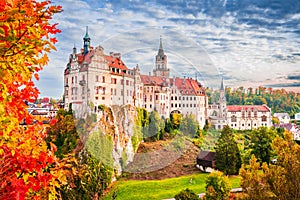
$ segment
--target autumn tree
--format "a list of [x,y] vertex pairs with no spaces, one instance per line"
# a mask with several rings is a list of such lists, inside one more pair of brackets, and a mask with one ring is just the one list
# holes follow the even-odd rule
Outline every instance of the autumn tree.
[[68,111],[66,111],[62,109],[60,109],[57,113],[56,119],[57,121],[56,123],[47,128],[47,135],[46,140],[49,146],[52,142],[57,147],[57,151],[55,153],[59,158],[63,158],[63,156],[67,154],[72,152],[75,148],[79,140],[79,136],[76,130],[73,114]]
[[254,154],[260,163],[267,162],[265,163],[270,163],[273,154],[271,146],[272,142],[276,135],[276,131],[273,129],[265,127],[260,127],[257,129],[255,129],[250,132],[250,144],[249,146],[251,150],[251,153]]
[[55,162],[55,157],[53,153],[55,148],[52,144],[49,150],[44,140],[45,134],[42,125],[28,126],[25,128],[19,125],[24,119],[28,125],[32,122],[31,116],[27,113],[26,108],[25,100],[32,102],[38,97],[38,89],[34,86],[33,78],[38,79],[38,73],[48,62],[47,53],[54,49],[54,44],[57,40],[52,35],[59,32],[55,25],[49,22],[53,15],[61,10],[60,6],[51,5],[51,1],[17,0],[9,0],[5,1],[0,1],[0,62],[1,66],[0,71],[0,174],[0,199],[23,199],[28,198],[41,197],[43,191],[47,190],[51,185],[55,185],[53,181],[59,176],[55,171],[50,171],[49,167]]
[[196,137],[200,137],[201,135],[200,127],[198,122],[196,120],[194,115],[191,114],[184,117],[183,118],[180,125],[179,130],[183,132],[186,135],[193,138]]
[[231,188],[231,185],[227,176],[224,176],[222,172],[215,171],[217,172],[213,172],[207,177],[206,182],[206,194],[205,199],[210,200],[227,200],[229,196]]
[[294,141],[291,133],[286,131],[283,138],[277,136],[273,141],[271,145],[278,157],[276,164],[271,164],[267,165],[265,162],[262,166],[262,170],[260,170],[260,166],[259,162],[257,162],[255,157],[253,156],[250,162],[250,165],[244,166],[240,169],[240,174],[242,178],[241,183],[243,190],[247,196],[247,199],[273,199],[277,200],[286,199],[300,199],[300,162],[299,164],[300,156],[300,146]]
[[226,175],[231,174],[238,174],[239,169],[241,166],[241,157],[239,149],[237,143],[234,138],[234,136],[229,126],[225,126],[222,131],[221,134],[220,138],[218,140],[215,148],[216,152],[215,156],[216,162],[216,168],[221,171],[225,173]]

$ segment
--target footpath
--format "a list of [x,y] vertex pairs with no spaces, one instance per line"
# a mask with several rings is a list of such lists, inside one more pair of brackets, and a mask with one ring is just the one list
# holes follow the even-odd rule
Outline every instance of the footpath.
[[[230,190],[232,191],[231,192],[235,193],[236,192],[242,192],[242,188],[234,188]],[[205,195],[205,193],[202,193],[198,194],[199,198],[203,198]],[[162,199],[165,200],[175,200],[175,198],[171,198],[169,199]]]

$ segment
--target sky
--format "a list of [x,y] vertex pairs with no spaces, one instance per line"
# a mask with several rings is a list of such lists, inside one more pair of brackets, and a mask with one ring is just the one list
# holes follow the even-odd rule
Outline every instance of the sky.
[[49,56],[50,62],[40,74],[40,80],[36,83],[40,91],[40,97],[46,97],[60,98],[63,93],[63,73],[74,45],[79,49],[83,47],[83,40],[87,25],[92,47],[102,46],[106,55],[110,52],[120,52],[127,67],[132,68],[138,64],[143,74],[148,74],[154,69],[154,59],[159,47],[159,40],[161,36],[165,53],[168,57],[168,66],[171,71],[171,77],[194,77],[206,87],[215,88],[220,86],[221,77],[224,77],[224,84],[229,87],[251,86],[274,86],[278,87],[295,86],[300,87],[300,0],[192,0],[188,1],[178,0],[161,0],[157,1],[121,0],[104,1],[96,0],[52,0],[53,4],[62,6],[64,11],[54,16],[53,23],[58,23],[58,27],[62,32],[56,35],[58,40],[56,45],[57,51],[53,51]]

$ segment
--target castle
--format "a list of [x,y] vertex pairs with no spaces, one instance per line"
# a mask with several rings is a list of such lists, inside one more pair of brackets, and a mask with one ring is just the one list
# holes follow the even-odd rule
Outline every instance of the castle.
[[145,108],[148,112],[157,111],[161,117],[168,118],[171,113],[180,113],[184,115],[193,114],[202,128],[207,118],[208,98],[205,93],[205,89],[198,81],[191,78],[186,78],[170,77],[170,70],[168,67],[167,56],[164,51],[161,37],[157,55],[155,57],[155,67],[152,75],[141,74],[139,65],[132,68],[128,68],[121,58],[121,54],[112,52],[107,55],[104,53],[104,49],[100,46],[94,48],[90,44],[90,38],[87,30],[83,39],[84,45],[80,52],[74,47],[68,63],[64,72],[64,94],[65,108],[67,109],[71,103],[76,115],[81,116],[87,108],[92,109],[92,112],[98,112],[98,106],[103,104],[109,106],[118,105],[120,106],[129,104],[138,107]]
[[91,112],[97,113],[100,105],[112,106],[132,105],[138,107],[145,108],[148,112],[157,111],[161,117],[168,118],[173,113],[179,113],[185,115],[193,114],[202,129],[207,119],[217,129],[221,129],[228,124],[231,128],[243,130],[255,128],[262,126],[270,127],[272,124],[271,110],[266,105],[252,106],[227,106],[226,101],[223,80],[222,78],[219,103],[208,105],[208,98],[205,92],[205,88],[196,80],[189,78],[170,77],[170,70],[168,67],[167,56],[164,51],[161,37],[159,47],[155,60],[155,66],[152,75],[141,74],[139,65],[132,68],[128,68],[121,58],[121,54],[112,52],[107,55],[104,53],[104,49],[100,46],[94,48],[90,44],[90,38],[87,30],[83,39],[84,45],[80,52],[74,47],[68,63],[64,72],[64,93],[65,109],[69,109],[70,103],[77,116],[82,116],[89,108]]

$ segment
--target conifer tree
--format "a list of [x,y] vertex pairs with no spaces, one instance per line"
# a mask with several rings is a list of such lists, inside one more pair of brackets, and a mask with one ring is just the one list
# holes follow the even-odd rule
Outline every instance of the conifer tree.
[[221,171],[223,171],[226,175],[231,174],[238,174],[239,170],[241,166],[241,159],[240,152],[238,148],[237,143],[234,138],[234,136],[229,126],[225,126],[222,131],[221,134],[220,138],[218,140],[215,148],[216,152],[215,158],[216,160],[216,168]]

